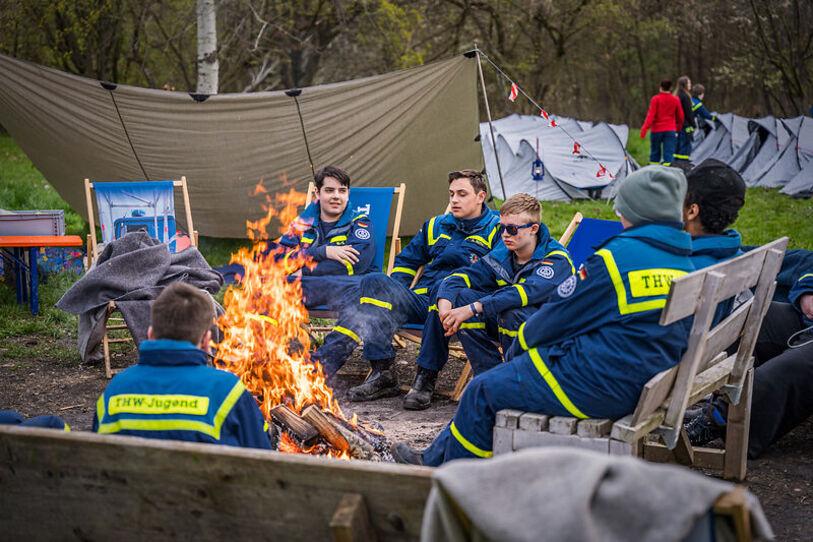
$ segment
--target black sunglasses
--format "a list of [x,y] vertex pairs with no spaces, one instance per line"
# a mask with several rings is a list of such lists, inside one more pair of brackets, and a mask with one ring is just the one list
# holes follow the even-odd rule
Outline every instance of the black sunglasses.
[[514,236],[518,234],[520,229],[524,229],[532,227],[536,223],[529,223],[522,225],[502,224],[501,225],[504,229],[507,234],[511,236]]

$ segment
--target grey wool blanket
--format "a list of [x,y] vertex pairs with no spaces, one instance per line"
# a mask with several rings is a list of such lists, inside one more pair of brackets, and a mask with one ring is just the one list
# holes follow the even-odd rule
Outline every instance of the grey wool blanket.
[[[109,301],[114,301],[137,344],[144,340],[150,323],[150,304],[168,284],[179,281],[187,283],[213,294],[217,293],[223,283],[223,276],[213,270],[195,247],[191,247],[179,253],[171,254],[165,245],[151,238],[144,232],[133,232],[106,245],[95,265],[63,295],[57,304],[58,308],[79,316],[78,348],[83,361],[97,361],[100,356],[99,348],[104,332],[107,315],[106,308]],[[223,311],[213,299],[216,312]]]
[[[734,488],[732,484],[676,466],[652,464],[635,458],[614,456],[573,448],[550,447],[529,449],[487,460],[457,460],[441,467],[434,473],[432,490],[425,508],[421,541],[527,541],[588,542],[592,541],[681,542],[691,533],[698,521],[706,517],[718,497]],[[773,534],[758,501],[748,493],[752,529],[757,539],[773,539]]]

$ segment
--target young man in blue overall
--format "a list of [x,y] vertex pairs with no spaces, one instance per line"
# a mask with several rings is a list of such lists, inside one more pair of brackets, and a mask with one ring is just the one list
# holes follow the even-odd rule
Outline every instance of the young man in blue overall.
[[165,289],[153,303],[151,311],[152,324],[148,330],[148,339],[139,345],[139,363],[114,377],[98,400],[93,422],[93,431],[102,434],[130,435],[148,438],[200,442],[252,448],[272,449],[265,422],[254,397],[246,390],[238,377],[229,372],[210,367],[208,357],[214,313],[211,299],[203,291],[183,283],[174,283]]
[[503,245],[494,249],[473,265],[451,274],[441,282],[436,299],[424,326],[416,378],[403,403],[405,410],[422,410],[429,407],[438,373],[448,360],[450,337],[456,333],[476,376],[497,365],[502,361],[499,345],[506,352],[517,335],[519,327],[565,279],[573,274],[575,270],[566,249],[551,237],[546,225],[540,222],[541,208],[536,198],[527,194],[516,194],[504,202],[500,210]]
[[[364,383],[349,390],[348,397],[351,401],[363,401],[398,395],[400,391],[395,373],[390,369],[395,357],[392,341],[394,335],[404,323],[424,324],[431,301],[441,280],[455,271],[472,264],[500,243],[499,230],[499,217],[485,206],[486,184],[481,174],[473,170],[462,170],[449,173],[449,191],[450,213],[433,217],[426,222],[418,233],[395,259],[395,266],[390,277],[381,273],[368,274],[360,280],[358,301],[345,306],[333,331],[327,335],[324,345],[314,353],[313,358],[321,363],[329,378],[339,370],[359,344],[363,341],[365,358],[371,363],[372,371]],[[423,271],[417,284],[410,286],[422,265]]]
[[313,259],[316,266],[312,268],[304,267],[294,274],[300,276],[305,306],[309,308],[324,306],[336,311],[348,300],[358,283],[360,276],[375,271],[373,264],[376,248],[372,224],[366,215],[354,212],[349,196],[351,179],[345,171],[335,166],[327,166],[316,171],[315,180],[317,200],[307,206],[301,215],[295,219],[286,235],[282,236],[275,246],[285,247],[284,260],[296,255],[306,255]]
[[453,420],[424,452],[413,451],[404,443],[394,444],[392,451],[397,462],[435,466],[457,458],[485,458],[492,456],[492,433],[497,410],[516,409],[550,415],[617,419],[633,411],[643,387],[652,376],[678,363],[688,341],[689,322],[683,321],[667,326],[658,325],[672,280],[695,270],[690,260],[691,238],[682,228],[682,210],[687,181],[680,170],[658,166],[648,166],[637,171],[621,182],[614,205],[626,230],[607,241],[586,261],[577,274],[562,282],[548,301],[520,327],[517,339],[521,354],[473,379],[464,392]]

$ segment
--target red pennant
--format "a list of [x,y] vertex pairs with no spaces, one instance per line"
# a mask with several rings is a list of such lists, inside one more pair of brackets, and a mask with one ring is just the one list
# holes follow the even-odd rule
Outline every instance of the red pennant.
[[573,147],[572,154],[575,155],[579,155],[580,153],[581,146],[578,142],[574,142]]
[[596,174],[596,177],[599,178],[603,177],[607,175],[607,171],[606,167],[601,164],[599,164],[599,168]]
[[549,126],[552,128],[554,128],[558,126],[558,124],[555,119],[550,119]]
[[549,115],[548,114],[544,109],[540,109],[540,116],[547,120],[549,119]]
[[519,91],[518,86],[515,82],[511,84],[510,92],[508,97],[509,101],[513,102],[517,99]]

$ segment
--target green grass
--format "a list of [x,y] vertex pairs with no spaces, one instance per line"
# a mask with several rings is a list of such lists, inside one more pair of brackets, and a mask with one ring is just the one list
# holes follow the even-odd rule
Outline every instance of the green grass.
[[[41,314],[36,317],[31,316],[26,307],[16,305],[13,287],[0,285],[0,359],[57,359],[67,363],[77,363],[79,358],[75,345],[77,318],[55,308],[54,304],[76,279],[73,275],[63,274],[50,277],[47,283],[41,285]],[[813,249],[813,203],[809,200],[796,200],[780,194],[776,190],[748,189],[747,202],[735,226],[741,233],[746,244],[761,244],[784,235],[790,236],[790,247]],[[0,209],[64,209],[67,233],[81,235],[87,233],[87,225],[77,213],[70,209],[9,136],[0,136]],[[543,218],[556,238],[560,236],[577,210],[587,217],[616,219],[610,203],[592,201],[567,202],[543,202]],[[248,243],[245,239],[221,239],[201,237],[200,249],[211,265],[218,266],[227,263],[232,252]],[[648,141],[639,139],[636,130],[630,130],[630,153],[642,164],[646,163],[648,152]],[[403,237],[403,247],[409,242],[410,237]]]

